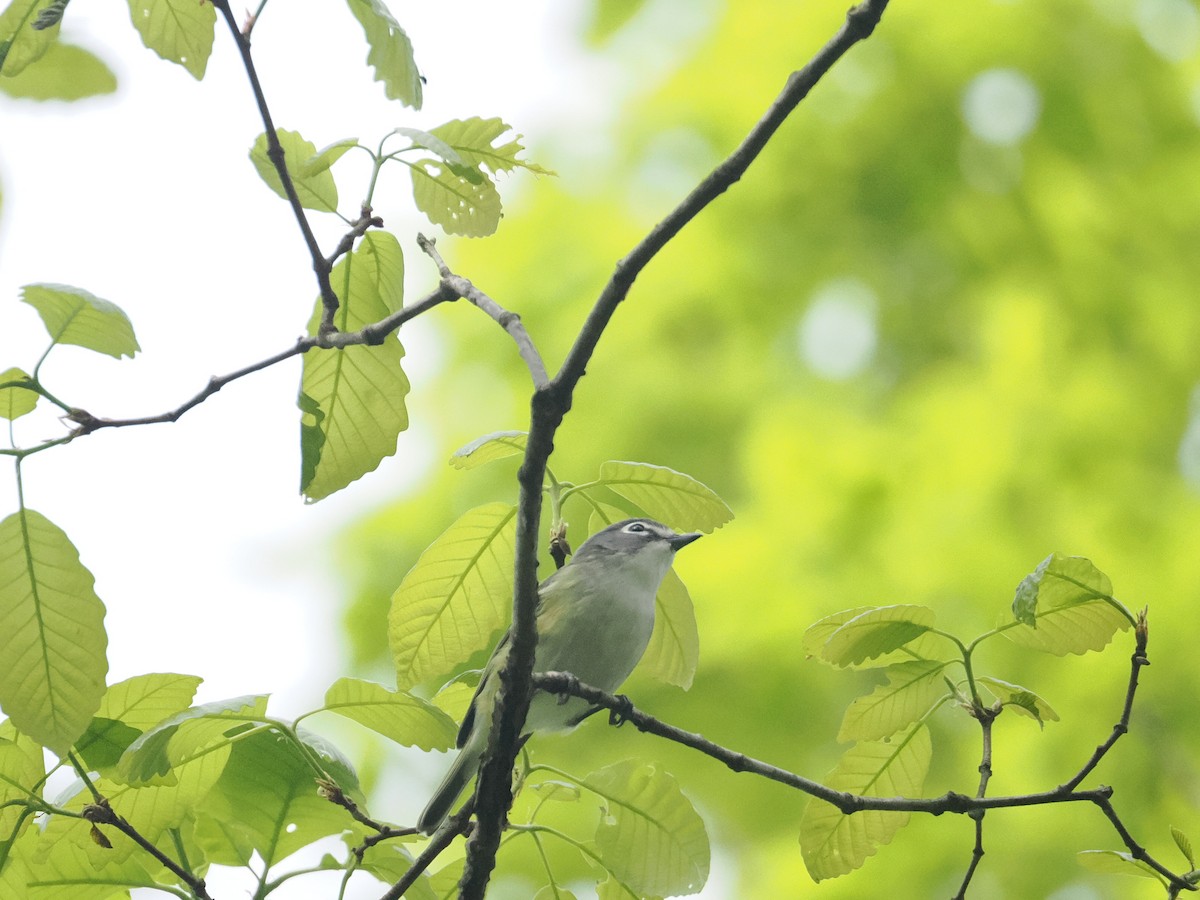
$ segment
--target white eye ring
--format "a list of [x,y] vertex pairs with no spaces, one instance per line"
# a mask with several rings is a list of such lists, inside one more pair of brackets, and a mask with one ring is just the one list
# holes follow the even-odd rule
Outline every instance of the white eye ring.
[[634,522],[627,526],[624,530],[627,533],[643,533],[648,531],[645,525],[640,522]]

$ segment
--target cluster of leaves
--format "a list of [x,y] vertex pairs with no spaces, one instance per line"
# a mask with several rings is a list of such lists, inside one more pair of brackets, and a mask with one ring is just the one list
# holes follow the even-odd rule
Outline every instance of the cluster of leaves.
[[[848,609],[824,618],[807,629],[802,644],[807,656],[840,668],[881,668],[887,682],[849,704],[839,729],[838,740],[855,742],[823,782],[829,787],[869,797],[920,796],[934,749],[927,723],[940,708],[950,705],[978,718],[994,718],[1006,707],[1041,724],[1060,718],[1050,705],[1029,689],[977,671],[973,655],[982,644],[1001,635],[1021,647],[1062,656],[1102,650],[1117,632],[1135,625],[1135,616],[1113,596],[1111,581],[1087,559],[1056,554],[1047,557],[1017,588],[1010,620],[968,642],[936,628],[933,608],[905,605]],[[908,822],[909,813],[871,810],[848,815],[825,801],[814,799],[806,809],[799,832],[804,861],[814,881],[839,876],[858,868]]]

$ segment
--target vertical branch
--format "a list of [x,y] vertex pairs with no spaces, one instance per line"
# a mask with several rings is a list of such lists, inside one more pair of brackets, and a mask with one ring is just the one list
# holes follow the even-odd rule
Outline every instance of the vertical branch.
[[[982,747],[981,762],[978,768],[980,779],[976,795],[977,800],[986,796],[987,787],[992,774],[992,733],[994,720],[998,712],[993,710],[976,707],[975,714],[981,726],[982,736]],[[958,891],[952,900],[965,900],[967,890],[978,867],[985,853],[983,846],[983,822],[986,810],[976,809],[968,814],[974,822],[975,841],[970,863]]]

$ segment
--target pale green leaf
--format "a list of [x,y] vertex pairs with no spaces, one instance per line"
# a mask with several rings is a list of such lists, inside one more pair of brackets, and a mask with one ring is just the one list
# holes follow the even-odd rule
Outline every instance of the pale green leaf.
[[[12,836],[23,809],[19,802],[28,799],[32,790],[35,794],[45,772],[44,754],[41,746],[28,737],[18,732],[10,721],[0,723],[0,837],[0,849],[4,841]],[[26,819],[23,827],[27,828],[32,820]]]
[[[413,865],[413,857],[409,850],[393,841],[381,842],[374,844],[363,852],[355,847],[359,839],[351,839],[348,835],[346,842],[351,853],[357,850],[363,854],[357,867],[375,876],[380,882],[389,885],[394,884],[402,878]],[[405,900],[437,900],[442,895],[434,893],[427,875],[422,873],[404,894]],[[334,868],[343,868],[344,864],[338,862]]]
[[396,127],[391,134],[397,134],[409,138],[413,147],[428,149],[450,164],[458,166],[466,165],[465,161],[457,151],[443,140],[428,132],[409,127]]
[[345,677],[335,682],[326,693],[324,708],[357,722],[404,746],[415,746],[425,750],[445,750],[454,746],[457,727],[455,722],[435,705],[403,691],[392,691],[376,683]]
[[[0,387],[0,416],[11,421],[16,419],[33,411],[40,396],[33,390],[17,386]],[[0,374],[0,384],[11,382],[29,382],[31,377],[21,369],[13,367]]]
[[641,900],[638,894],[633,891],[610,873],[606,878],[597,884],[597,900]]
[[130,745],[120,761],[119,767],[123,780],[132,784],[147,783],[170,784],[174,779],[174,769],[216,748],[228,746],[237,736],[253,726],[263,723],[266,713],[267,698],[262,695],[249,695],[203,704],[181,711],[156,724]]
[[1072,606],[1098,601],[1104,601],[1123,611],[1132,624],[1133,616],[1112,595],[1112,582],[1087,559],[1082,557],[1068,557],[1055,552],[1041,562],[1034,572],[1024,578],[1017,588],[1012,606],[1014,618],[1019,622],[1037,628],[1037,614],[1053,608]]
[[107,637],[103,627],[104,607],[95,593],[93,576],[80,562],[78,553],[65,533],[39,513],[25,508],[0,521],[0,660],[0,704],[18,729],[62,757],[85,730],[98,707],[105,688]]
[[84,48],[55,41],[47,47],[45,52],[35,64],[24,68],[16,77],[0,77],[0,92],[19,99],[72,101],[115,92],[117,85],[116,76],[104,61]]
[[855,665],[901,648],[933,627],[935,612],[927,607],[905,605],[869,608],[850,619],[833,631],[820,649],[820,655],[826,661],[838,666]]
[[[338,204],[337,188],[329,167],[349,147],[343,148],[340,142],[318,153],[315,144],[306,140],[297,132],[276,128],[276,135],[283,150],[285,164],[300,203],[304,208],[327,212],[335,212]],[[261,178],[278,195],[286,199],[287,195],[277,169],[269,157],[267,134],[263,133],[258,136],[250,152],[250,158]]]
[[[693,602],[684,584],[672,569],[667,572],[656,595],[654,628],[648,646],[637,669],[658,680],[688,690],[691,686],[698,663],[699,639]],[[595,503],[589,527],[589,533],[595,533],[625,517],[619,509],[602,503]]]
[[1052,707],[1041,697],[1028,689],[990,676],[977,676],[977,681],[988,687],[1001,703],[1012,708],[1020,714],[1033,718],[1042,726],[1047,721],[1058,721],[1059,717]]
[[414,202],[433,224],[440,226],[446,233],[479,238],[496,232],[501,216],[501,202],[499,193],[491,179],[474,168],[453,166],[440,160],[422,159],[411,163]]
[[[467,166],[482,167],[493,173],[508,172],[520,167],[539,174],[554,174],[540,166],[518,158],[525,149],[520,142],[521,135],[515,134],[506,142],[496,146],[496,139],[511,131],[511,127],[498,118],[487,118],[472,117],[464,120],[451,120],[432,129],[430,133],[455,151]],[[430,147],[434,152],[440,152],[434,147]]]
[[1123,610],[1102,599],[1095,599],[1070,606],[1062,606],[1037,612],[1037,628],[1025,624],[1007,625],[1002,632],[1006,638],[1023,647],[1062,656],[1069,653],[1079,655],[1089,651],[1103,650],[1118,631],[1129,629],[1131,623]]
[[888,681],[867,695],[855,699],[846,710],[838,735],[837,741],[871,741],[886,738],[911,725],[927,713],[947,693],[942,675],[947,663],[928,660],[920,660],[900,663],[887,667],[884,671]]
[[312,177],[327,170],[351,149],[359,146],[357,138],[347,138],[335,142],[323,148],[299,164],[298,174],[303,177]]
[[193,0],[129,0],[131,18],[145,45],[164,59],[182,65],[197,81],[203,78],[213,45],[216,10],[212,3]]
[[1134,876],[1158,880],[1162,884],[1166,883],[1158,873],[1144,862],[1136,859],[1128,852],[1108,850],[1088,850],[1077,853],[1077,857],[1080,864],[1091,871],[1102,874],[1110,874]]
[[396,668],[398,686],[403,689],[441,677],[493,642],[496,632],[506,624],[511,608],[516,507],[494,502],[466,512],[425,550],[393,595],[389,616],[388,638]]
[[[832,665],[822,654],[826,643],[844,624],[862,614],[874,610],[878,607],[858,607],[837,612],[823,618],[809,627],[802,636],[801,649],[805,658],[814,658],[821,662]],[[942,642],[933,634],[925,633],[896,651],[861,661],[850,668],[878,668],[915,660],[939,660]]]
[[1194,870],[1196,867],[1195,857],[1190,839],[1183,831],[1172,824],[1170,827],[1170,832],[1175,843],[1187,862],[1190,868]]
[[596,831],[596,846],[604,865],[615,877],[641,895],[659,897],[696,893],[703,887],[708,877],[710,857],[709,841],[703,821],[671,775],[653,765],[634,760],[625,760],[589,774],[581,785],[602,799],[602,816]]
[[[352,346],[341,349],[314,350],[304,355],[300,405],[302,413],[302,492],[311,500],[318,500],[341,489],[377,467],[383,459],[395,453],[399,434],[409,426],[405,399],[410,385],[400,365],[405,350],[393,334],[376,346]],[[377,230],[364,236],[358,248],[334,267],[330,280],[341,301],[334,323],[343,331],[357,331],[403,307],[403,253],[394,235]],[[319,299],[309,329],[315,332],[322,313]]]
[[188,708],[202,679],[196,676],[171,673],[152,673],[132,677],[110,686],[102,699],[97,715],[119,720],[132,727],[145,731],[174,715]]
[[561,886],[557,885],[546,885],[539,890],[534,896],[533,900],[577,900],[576,895],[572,892]]
[[131,357],[140,349],[128,317],[119,307],[82,289],[58,284],[31,284],[23,287],[21,300],[37,309],[54,343],[75,345],[118,358],[125,356]]
[[[443,686],[432,698],[432,703],[446,714],[453,722],[461,722],[464,718],[474,696],[477,680],[466,681],[460,676]],[[476,670],[472,673],[478,677],[480,671]]]
[[236,743],[220,779],[201,804],[202,815],[233,823],[268,867],[317,839],[349,830],[361,830],[342,808],[322,798],[317,789],[315,772],[294,744],[270,732],[257,732]]
[[[882,845],[888,844],[909,819],[909,813],[866,810],[847,815],[826,801],[812,798],[801,820],[800,840],[803,859],[811,877],[817,881],[845,874],[859,867]],[[859,743],[846,752],[833,770],[824,780],[825,785],[836,790],[876,797],[899,796],[915,797],[920,796],[932,755],[932,746],[926,726],[918,725],[911,732],[889,741]]]
[[523,453],[526,445],[527,433],[522,431],[501,431],[482,436],[457,450],[451,457],[449,461],[452,467],[462,470],[472,469],[494,461]]
[[557,780],[548,780],[532,785],[528,788],[536,793],[544,800],[550,800],[558,802],[578,802],[582,796],[580,787],[574,783]]
[[698,531],[710,532],[731,520],[734,514],[721,498],[707,486],[689,476],[666,467],[634,462],[611,461],[601,464],[599,482],[636,505],[648,515],[679,531]]
[[411,42],[382,0],[347,0],[351,11],[362,26],[370,48],[367,61],[375,69],[375,80],[383,82],[386,96],[414,109],[420,109],[422,104],[422,81],[415,61]]
[[[73,820],[75,827],[70,835],[47,834],[42,836],[33,855],[36,862],[28,865],[27,894],[17,895],[22,900],[111,900],[126,895],[125,889],[155,886],[155,880],[146,870],[144,862],[149,857],[128,853],[119,854],[108,851],[103,859],[98,857],[100,849],[88,837],[90,826],[82,820]],[[108,828],[103,831],[114,843],[124,838],[116,829]],[[52,819],[51,828],[56,826]]]
[[12,0],[0,15],[0,76],[7,77],[18,75],[29,65],[41,59],[56,42],[59,36],[60,24],[56,23],[46,29],[36,29],[32,26],[38,19],[41,12],[51,5],[52,0]]

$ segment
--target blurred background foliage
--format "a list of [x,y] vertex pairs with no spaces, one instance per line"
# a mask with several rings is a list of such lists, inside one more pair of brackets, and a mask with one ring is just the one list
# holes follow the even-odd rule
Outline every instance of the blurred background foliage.
[[[635,677],[627,692],[646,711],[759,758],[819,779],[842,752],[834,739],[844,707],[879,677],[833,670],[801,657],[798,640],[808,624],[836,610],[864,604],[916,603],[936,608],[940,626],[969,638],[1006,617],[1016,583],[1052,550],[1093,558],[1131,609],[1150,605],[1151,659],[1129,733],[1091,781],[1112,784],[1125,821],[1159,858],[1183,870],[1167,826],[1200,836],[1195,608],[1200,591],[1200,303],[1200,16],[1191,0],[1062,0],[936,4],[896,0],[876,34],[839,64],[778,134],[748,176],[670,244],[639,281],[603,339],[550,461],[559,479],[588,480],[606,458],[670,465],[709,484],[733,506],[737,519],[681,556],[678,567],[694,598],[701,642],[700,672],[688,693]],[[627,70],[607,146],[561,131],[534,142],[531,156],[562,175],[524,188],[495,239],[446,245],[450,264],[522,318],[553,368],[615,263],[707,168],[732,149],[782,85],[841,22],[846,0],[709,4],[661,0],[648,5],[602,2],[581,44]],[[572,736],[535,741],[538,760],[567,761],[580,773],[630,755],[662,762],[703,811],[716,847],[713,896],[853,898],[951,895],[969,860],[973,827],[967,818],[917,818],[860,873],[813,887],[795,838],[806,797],[645,736],[592,720]],[[1065,659],[1020,654],[1000,639],[981,655],[982,670],[1041,692],[1063,719],[1044,728],[1010,714],[997,721],[993,794],[1045,789],[1067,780],[1108,733],[1120,710],[1132,641],[1125,632],[1106,653]],[[435,469],[420,488],[346,530],[338,562],[352,599],[345,617],[354,674],[388,676],[384,621],[389,596],[423,547],[471,504],[515,497],[515,459],[469,473]],[[1089,807],[994,812],[973,897],[1160,897],[1153,882],[1089,874],[1076,863],[1077,850],[1120,846],[1110,827]],[[482,315],[439,318],[445,357],[439,373],[412,401],[445,455],[484,432],[526,427],[529,381],[510,344]],[[975,791],[980,740],[972,722],[947,710],[938,717],[928,794]],[[653,63],[655,44],[670,45],[673,17],[688,23],[690,49],[668,72]],[[586,510],[566,508],[576,543],[584,537]],[[520,897],[519,859],[507,861],[502,879]]]

